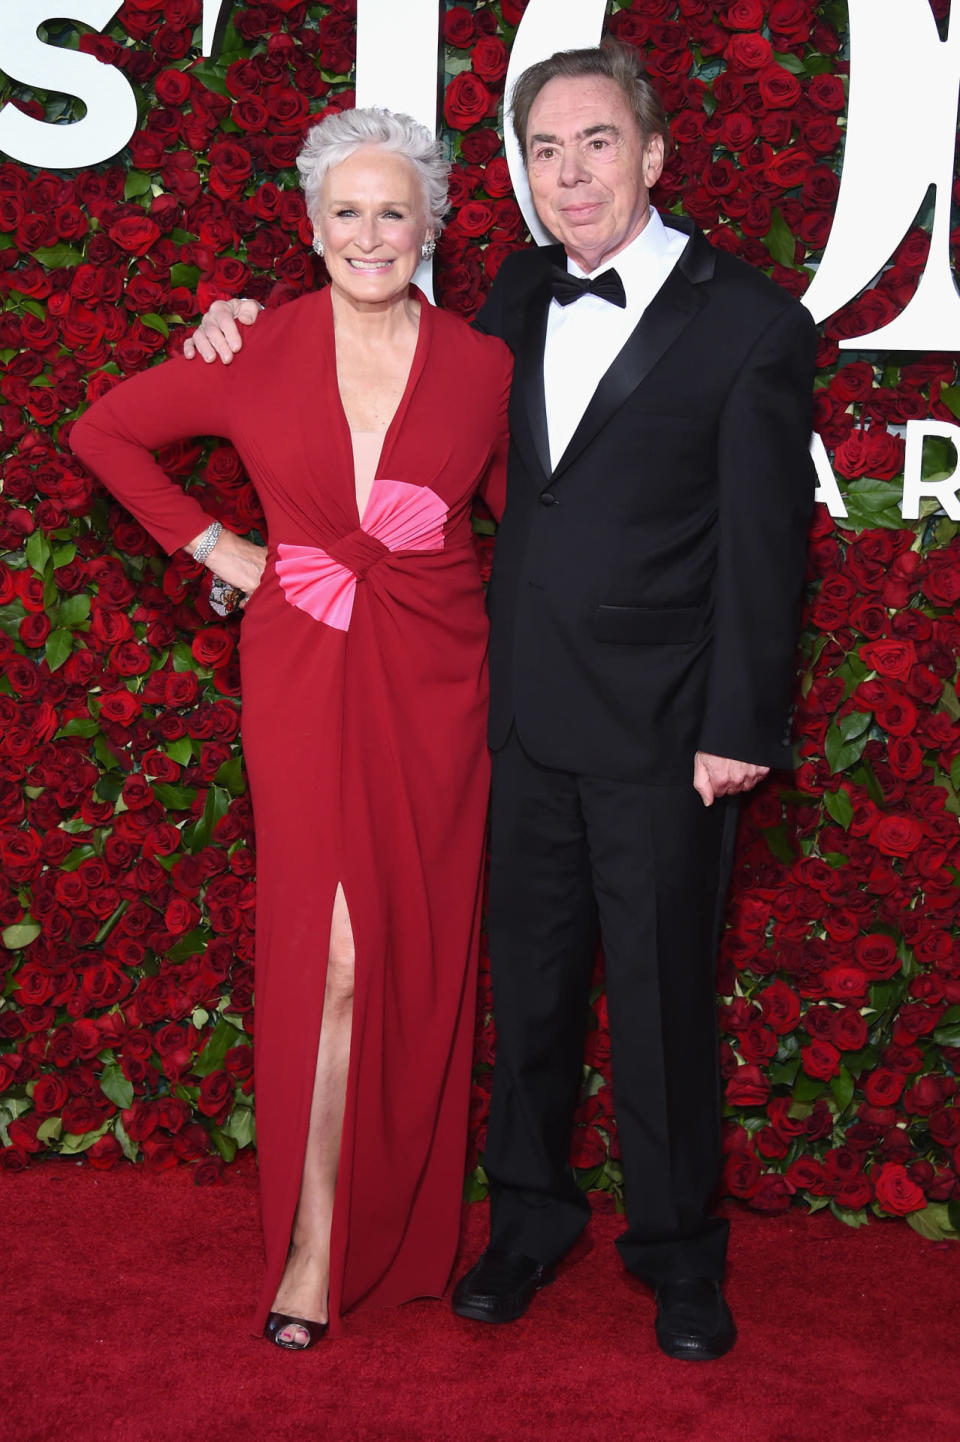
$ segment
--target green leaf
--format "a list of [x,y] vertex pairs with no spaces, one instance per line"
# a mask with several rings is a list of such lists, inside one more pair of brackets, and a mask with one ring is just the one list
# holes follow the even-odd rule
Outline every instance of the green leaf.
[[89,619],[91,607],[90,595],[84,593],[78,593],[65,598],[56,611],[54,619],[59,627],[70,629],[81,625]]
[[949,1224],[945,1207],[937,1207],[932,1204],[922,1209],[908,1214],[906,1218],[908,1225],[921,1236],[932,1241],[943,1241],[947,1239],[949,1231]]
[[217,783],[227,789],[232,796],[242,795],[248,789],[241,756],[234,756],[223,763],[218,770],[214,778]]
[[7,926],[0,933],[4,947],[9,950],[19,950],[28,946],[40,935],[41,927],[39,923],[26,919]]
[[174,811],[190,810],[197,794],[193,788],[175,784],[162,782],[158,782],[153,785],[153,790],[156,797],[167,810]]
[[94,944],[99,947],[109,934],[117,922],[124,913],[129,903],[129,899],[124,899],[119,904],[112,914],[102,925],[96,935]]
[[194,753],[192,740],[188,735],[167,743],[162,752],[179,765],[187,765],[192,762]]
[[147,174],[136,170],[132,170],[127,173],[124,188],[124,199],[128,201],[147,194],[151,192],[152,186],[151,177]]
[[791,865],[798,857],[793,843],[786,830],[784,825],[764,829],[762,833],[769,849],[774,857],[785,865]]
[[489,1194],[489,1184],[483,1168],[478,1166],[473,1172],[469,1173],[465,1180],[463,1194],[463,1200],[469,1203],[484,1200]]
[[133,1141],[126,1132],[121,1118],[117,1117],[114,1121],[113,1130],[126,1158],[132,1162],[136,1162],[139,1152],[139,1144]]
[[155,313],[147,313],[139,317],[141,323],[145,326],[156,331],[165,338],[169,338],[169,328],[165,320],[159,315]]
[[845,743],[861,736],[871,723],[872,718],[871,713],[850,712],[837,723],[840,734]]
[[792,1093],[794,1099],[801,1102],[813,1100],[824,1093],[824,1081],[810,1077],[805,1073],[801,1073],[795,1082]]
[[804,60],[790,53],[782,53],[774,52],[773,58],[776,63],[791,74],[797,76],[806,74],[806,65]]
[[194,928],[178,939],[164,954],[166,960],[177,965],[192,956],[201,953],[205,948],[207,941],[207,936],[201,929]]
[[830,815],[844,830],[848,830],[853,817],[854,811],[853,803],[847,791],[842,788],[835,792],[825,792],[823,799],[825,807]]
[[228,1137],[217,1127],[213,1126],[210,1133],[214,1145],[225,1162],[229,1165],[234,1159],[238,1150],[236,1142],[232,1138]]
[[230,800],[228,792],[216,785],[209,787],[202,817],[196,822],[184,828],[183,833],[185,849],[190,852],[200,851],[209,845],[216,824],[227,812]]
[[80,264],[83,258],[81,253],[65,243],[61,242],[49,248],[41,248],[31,253],[33,257],[46,269],[71,268]]
[[57,738],[76,736],[87,738],[98,734],[100,730],[100,721],[92,717],[76,717],[65,723],[56,733]]
[[50,671],[54,672],[61,667],[72,652],[74,641],[71,631],[57,627],[48,636],[45,643],[45,654]]
[[853,1097],[855,1087],[854,1080],[847,1067],[841,1064],[839,1075],[830,1079],[829,1085],[840,1112],[846,1111]]
[[54,568],[57,569],[66,565],[73,561],[77,553],[76,544],[69,542],[53,548],[52,555]]
[[854,1211],[840,1206],[831,1198],[830,1209],[835,1216],[846,1225],[856,1229],[867,1224],[869,1219],[865,1210]]
[[221,1017],[208,1042],[191,1068],[194,1074],[200,1077],[205,1077],[222,1068],[227,1051],[234,1046],[245,1043],[244,1034],[231,1024]]
[[105,1067],[100,1078],[100,1086],[104,1095],[118,1107],[126,1110],[132,1106],[134,1098],[134,1088],[132,1084],[125,1076],[120,1066],[115,1063]]
[[958,455],[957,450],[952,441],[945,437],[937,436],[925,436],[923,444],[923,456],[921,472],[923,480],[936,480],[945,479],[953,475],[957,467]]
[[824,747],[826,759],[833,774],[846,770],[860,759],[869,738],[868,731],[848,741],[843,736],[840,728],[834,721],[828,728]]
[[28,563],[36,573],[42,575],[52,555],[51,547],[47,538],[41,530],[34,530],[26,541],[24,549]]
[[953,681],[946,681],[941,696],[941,705],[943,709],[954,722],[960,720],[960,697],[959,699]]
[[198,267],[179,262],[171,266],[170,281],[172,287],[185,287],[194,290],[201,273]]
[[183,642],[176,642],[171,651],[171,658],[174,671],[179,672],[192,671],[196,673],[201,670],[194,658],[190,647]]
[[941,386],[940,393],[940,398],[943,404],[960,420],[960,386]]
[[105,1121],[100,1127],[81,1136],[68,1135],[62,1140],[61,1153],[65,1155],[76,1155],[88,1149],[107,1132],[110,1126],[109,1121]]
[[795,239],[779,208],[773,210],[771,226],[765,238],[766,247],[773,260],[785,267],[792,269],[795,265]]
[[45,1144],[59,1140],[62,1133],[62,1119],[58,1117],[49,1117],[40,1124],[37,1130],[37,1139]]
[[948,1218],[951,1230],[960,1234],[960,1200],[954,1199],[947,1203],[947,1208]]
[[960,1025],[953,1025],[936,1029],[933,1034],[933,1039],[936,1045],[943,1047],[960,1047]]
[[234,1108],[223,1127],[224,1134],[235,1140],[241,1149],[251,1145],[255,1140],[255,1123],[253,1109],[249,1106],[240,1105]]

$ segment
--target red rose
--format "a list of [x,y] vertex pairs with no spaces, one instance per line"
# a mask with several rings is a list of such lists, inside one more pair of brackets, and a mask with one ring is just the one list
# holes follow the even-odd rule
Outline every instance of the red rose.
[[213,626],[196,633],[191,644],[192,654],[199,665],[215,669],[226,664],[234,652],[235,643],[233,635],[223,627]]
[[202,1080],[199,1091],[198,1108],[203,1115],[220,1118],[226,1114],[233,1097],[233,1081],[225,1070],[217,1070]]
[[761,1170],[759,1161],[753,1152],[743,1149],[737,1149],[727,1155],[723,1170],[723,1189],[735,1198],[750,1199],[760,1183]]
[[759,30],[764,22],[764,8],[760,0],[734,0],[727,9],[724,21],[729,28],[736,30],[750,31]]
[[759,998],[765,1021],[777,1034],[786,1035],[795,1029],[800,1017],[801,1005],[798,996],[786,983],[776,978],[763,992]]
[[840,1054],[831,1043],[816,1039],[808,1046],[801,1049],[802,1066],[805,1073],[812,1078],[825,1081],[839,1074],[841,1059]]
[[108,1170],[118,1163],[123,1157],[123,1152],[120,1144],[114,1135],[108,1132],[97,1140],[86,1152],[86,1157],[90,1165],[99,1170]]
[[894,1215],[901,1216],[923,1209],[926,1203],[923,1192],[910,1178],[905,1167],[898,1163],[884,1163],[871,1177],[876,1193],[876,1200],[881,1209]]
[[801,97],[801,87],[796,77],[776,63],[765,66],[758,76],[758,87],[765,106],[773,109],[793,107]]
[[144,257],[161,235],[161,231],[154,221],[142,212],[136,215],[130,215],[109,226],[107,232],[111,240],[123,250],[135,255]]
[[773,62],[773,49],[769,41],[758,34],[733,35],[726,48],[725,56],[732,71],[749,75],[762,70]]
[[495,84],[505,77],[509,60],[509,53],[503,41],[496,37],[484,37],[479,40],[473,50],[471,56],[473,72],[487,85]]
[[473,13],[462,5],[456,5],[446,11],[443,22],[443,29],[445,42],[457,48],[465,48],[473,38],[475,33],[475,19]]
[[769,1082],[757,1065],[746,1064],[738,1067],[726,1083],[725,1094],[727,1101],[734,1106],[751,1106],[764,1105],[769,1095]]
[[870,841],[883,853],[890,856],[905,858],[913,854],[923,841],[923,829],[913,817],[904,815],[890,815],[879,817],[870,834]]
[[869,1105],[876,1107],[891,1107],[899,1100],[905,1085],[905,1077],[900,1073],[885,1067],[880,1067],[867,1075],[863,1084],[864,1095]]
[[464,130],[477,123],[490,113],[492,95],[481,79],[469,72],[462,72],[454,78],[446,90],[444,101],[444,115],[448,125],[453,129]]

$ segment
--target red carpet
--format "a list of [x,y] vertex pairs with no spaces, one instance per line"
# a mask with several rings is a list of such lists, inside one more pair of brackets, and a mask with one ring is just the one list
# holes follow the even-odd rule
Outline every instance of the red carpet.
[[[718,1364],[671,1363],[654,1347],[652,1299],[624,1274],[610,1241],[619,1224],[609,1213],[596,1217],[588,1242],[520,1323],[499,1329],[456,1320],[441,1301],[356,1318],[343,1340],[298,1358],[251,1338],[247,1327],[259,1269],[255,1173],[245,1165],[220,1189],[196,1189],[185,1172],[150,1176],[135,1167],[101,1174],[69,1163],[51,1162],[3,1179],[3,1350],[0,1374],[0,1435],[4,1442],[310,1442],[598,1442],[858,1442],[960,1439],[960,1375],[956,1350],[960,1313],[960,1249],[924,1242],[903,1224],[885,1222],[853,1233],[827,1215],[766,1218],[735,1210],[728,1293],[741,1329],[738,1347]],[[467,1209],[465,1256],[482,1245],[484,1209]]]

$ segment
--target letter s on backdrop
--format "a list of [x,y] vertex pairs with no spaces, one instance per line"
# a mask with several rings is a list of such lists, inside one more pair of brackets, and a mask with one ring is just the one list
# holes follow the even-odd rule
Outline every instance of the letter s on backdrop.
[[66,125],[49,123],[26,115],[8,103],[0,113],[0,150],[21,163],[54,170],[87,167],[114,156],[126,145],[137,126],[136,100],[129,82],[117,68],[103,64],[91,55],[47,45],[37,36],[37,27],[48,19],[70,19],[102,31],[120,7],[119,0],[51,0],[43,5],[7,0],[0,7],[0,68],[23,85],[75,95],[88,107],[83,119]]

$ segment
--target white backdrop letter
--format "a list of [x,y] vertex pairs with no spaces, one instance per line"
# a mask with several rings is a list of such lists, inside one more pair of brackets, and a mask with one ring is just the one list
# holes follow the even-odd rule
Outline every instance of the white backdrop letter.
[[65,0],[39,5],[8,0],[0,10],[0,65],[13,79],[41,90],[57,90],[82,99],[88,111],[81,120],[61,126],[29,117],[8,103],[0,113],[0,148],[15,160],[38,167],[55,169],[82,168],[112,157],[127,144],[137,125],[136,97],[122,72],[90,55],[43,44],[37,36],[37,27],[49,19],[66,18],[102,30],[120,7],[119,0]]
[[917,520],[920,515],[921,500],[926,497],[934,497],[952,521],[960,521],[960,501],[957,496],[957,489],[960,484],[956,464],[951,475],[936,481],[922,479],[923,444],[927,437],[942,437],[952,442],[956,453],[960,458],[960,426],[934,420],[911,420],[907,422],[902,515],[905,520]]
[[876,332],[840,341],[844,349],[930,351],[960,349],[960,304],[950,263],[950,217],[960,86],[960,18],[954,6],[948,39],[941,42],[928,0],[849,0],[851,64],[847,134],[840,191],[833,227],[822,262],[803,300],[819,322],[843,307],[881,271],[912,224],[930,184],[936,185],[936,207],[929,258],[915,296],[898,317]]

